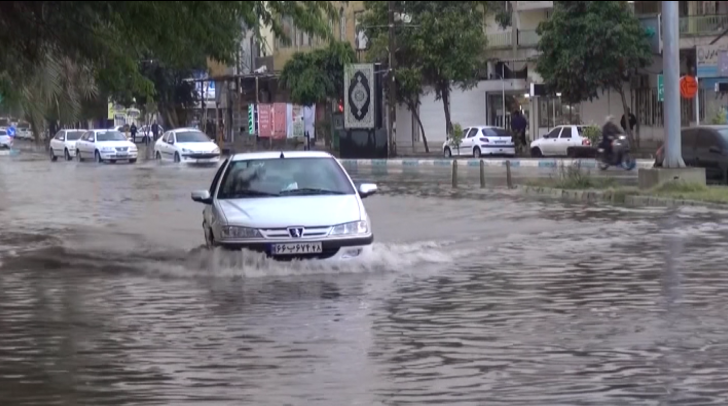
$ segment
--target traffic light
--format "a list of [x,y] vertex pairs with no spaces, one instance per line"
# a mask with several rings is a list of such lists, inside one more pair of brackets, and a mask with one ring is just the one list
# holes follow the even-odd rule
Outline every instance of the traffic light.
[[252,135],[258,135],[258,110],[256,104],[248,104],[248,133]]

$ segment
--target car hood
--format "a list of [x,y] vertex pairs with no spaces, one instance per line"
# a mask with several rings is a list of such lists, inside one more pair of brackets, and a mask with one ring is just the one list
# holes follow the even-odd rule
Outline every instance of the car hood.
[[135,147],[135,144],[134,144],[129,141],[100,141],[96,143],[99,147],[129,147],[127,148]]
[[229,225],[237,225],[258,228],[281,228],[291,226],[313,227],[318,226],[327,226],[362,220],[363,212],[356,195],[345,195],[343,196],[306,196],[262,198],[254,198],[218,200],[219,206],[222,210]]
[[210,153],[218,148],[216,144],[212,142],[193,142],[191,143],[178,143],[177,145],[181,148],[189,150],[195,152],[206,153]]

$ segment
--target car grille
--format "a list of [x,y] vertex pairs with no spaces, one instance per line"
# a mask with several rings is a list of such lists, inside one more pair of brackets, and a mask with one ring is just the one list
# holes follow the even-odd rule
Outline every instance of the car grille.
[[[320,226],[318,227],[305,227],[301,238],[322,238],[327,237],[331,229],[331,226]],[[292,238],[289,232],[288,228],[274,228],[270,229],[261,229],[260,231],[264,238],[269,239],[284,239],[288,240]]]
[[121,152],[127,152],[128,148],[129,147],[115,147],[116,151]]
[[219,154],[215,153],[191,153],[189,154],[184,154],[184,156],[193,159],[209,159],[214,158],[219,156]]

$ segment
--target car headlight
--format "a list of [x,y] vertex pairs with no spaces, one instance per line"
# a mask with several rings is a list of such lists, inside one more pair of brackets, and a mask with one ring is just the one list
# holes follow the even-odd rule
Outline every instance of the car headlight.
[[223,226],[222,229],[222,233],[224,238],[257,238],[261,237],[261,236],[258,230],[253,228],[234,226]]
[[331,230],[330,235],[364,235],[369,233],[369,227],[367,221],[358,221],[337,225]]
[[212,152],[213,153],[215,154],[220,153],[220,149],[216,147],[216,148],[213,149]]

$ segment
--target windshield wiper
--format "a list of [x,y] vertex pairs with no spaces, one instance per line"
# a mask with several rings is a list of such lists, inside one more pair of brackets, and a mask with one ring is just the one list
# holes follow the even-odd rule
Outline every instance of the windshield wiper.
[[346,193],[332,190],[313,188],[299,188],[297,189],[293,189],[280,192],[280,195],[343,195]]
[[233,199],[237,198],[256,197],[269,197],[278,196],[278,194],[259,191],[251,190],[244,190],[242,191],[238,191],[223,195],[225,196],[221,199]]

